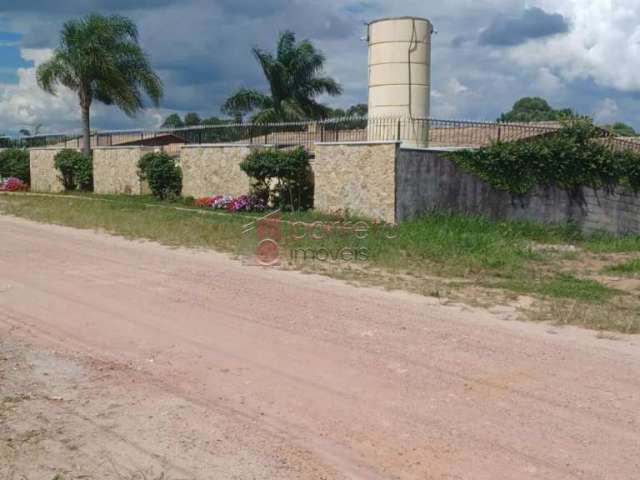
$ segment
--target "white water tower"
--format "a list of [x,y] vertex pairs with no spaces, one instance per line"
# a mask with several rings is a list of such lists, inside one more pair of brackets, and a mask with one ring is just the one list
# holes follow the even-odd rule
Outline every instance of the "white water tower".
[[395,17],[376,20],[368,23],[369,69],[369,87],[368,112],[370,117],[402,118],[401,129],[392,134],[389,130],[391,126],[386,121],[384,129],[380,128],[381,122],[371,122],[369,126],[369,140],[396,138],[409,145],[424,146],[428,144],[428,123],[418,119],[428,119],[430,111],[431,38],[434,28],[428,19],[415,17]]

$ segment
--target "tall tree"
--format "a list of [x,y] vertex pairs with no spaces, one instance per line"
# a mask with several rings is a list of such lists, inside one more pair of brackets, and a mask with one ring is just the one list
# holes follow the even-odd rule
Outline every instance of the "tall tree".
[[315,97],[321,94],[338,95],[343,91],[340,86],[334,79],[323,75],[324,55],[307,40],[296,42],[295,34],[289,30],[280,34],[275,55],[258,48],[253,48],[253,53],[258,62],[269,85],[270,96],[254,89],[240,88],[223,105],[222,112],[235,117],[256,111],[252,121],[259,122],[290,121],[321,118],[327,115],[329,109],[316,101]]
[[202,120],[198,114],[194,112],[190,112],[186,114],[184,118],[184,122],[185,126],[195,126],[200,125]]
[[179,128],[184,127],[184,123],[180,116],[178,114],[174,113],[172,114],[171,114],[167,117],[166,118],[161,126],[163,128]]
[[634,128],[631,126],[622,122],[618,122],[612,125],[607,125],[604,127],[612,131],[615,135],[625,137],[632,137],[638,135]]
[[351,106],[346,112],[348,116],[358,116],[362,117],[367,116],[368,112],[368,105],[366,104],[358,104]]
[[553,109],[545,99],[538,97],[524,97],[517,101],[509,112],[503,113],[498,120],[504,122],[529,122],[552,121],[557,121],[563,118],[572,117],[576,114],[570,109]]
[[90,14],[83,18],[71,20],[65,23],[61,32],[59,45],[55,50],[52,58],[38,67],[37,74],[38,85],[46,91],[54,95],[57,84],[63,85],[77,93],[82,114],[83,132],[83,152],[90,154],[90,109],[93,101],[97,100],[108,105],[116,105],[127,115],[132,116],[144,107],[143,96],[144,92],[157,105],[163,94],[162,82],[152,68],[148,57],[138,44],[138,29],[131,20],[119,15],[104,16],[96,14]]

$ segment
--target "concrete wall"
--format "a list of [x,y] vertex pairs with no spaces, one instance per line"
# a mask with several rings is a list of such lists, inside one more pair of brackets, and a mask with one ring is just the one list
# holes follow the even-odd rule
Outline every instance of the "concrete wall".
[[240,163],[256,148],[266,148],[264,147],[254,147],[246,145],[185,145],[181,147],[180,162],[183,173],[183,196],[203,197],[215,194],[238,195],[248,194],[250,189],[250,179],[239,167]]
[[507,192],[495,190],[485,182],[459,168],[454,162],[443,157],[442,153],[421,150],[401,149],[398,155],[398,164],[396,174],[398,189],[396,212],[398,221],[410,219],[422,213],[437,209],[451,210],[460,212],[485,215],[495,219],[506,218],[526,219],[547,222],[561,222],[580,213],[579,205],[572,202],[564,191],[552,188],[540,189],[525,197],[513,196]]
[[137,172],[137,165],[139,160],[144,154],[155,151],[153,147],[129,146],[131,147],[99,147],[93,149],[93,162],[94,192],[100,194],[119,194],[140,195],[150,193],[147,183],[140,181]]
[[36,192],[42,192],[59,193],[64,191],[64,185],[59,177],[59,173],[54,164],[55,155],[63,149],[61,148],[32,148],[29,150],[30,156],[30,175],[31,179],[30,190]]
[[584,232],[605,231],[615,234],[640,233],[640,199],[638,195],[620,188],[611,194],[586,188],[582,189],[583,201],[573,199],[563,190],[556,188],[540,188],[525,196],[515,196],[503,191],[496,190],[479,178],[462,170],[452,161],[444,157],[442,152],[419,150],[400,149],[398,153],[396,176],[397,189],[396,206],[396,220],[401,222],[436,209],[484,215],[493,219],[528,220],[543,223],[558,223],[575,222]]
[[384,142],[380,143],[316,143],[316,157],[313,163],[313,168],[315,179],[315,208],[326,212],[347,211],[352,214],[384,220],[391,223],[395,222],[395,161],[399,144],[395,142]]

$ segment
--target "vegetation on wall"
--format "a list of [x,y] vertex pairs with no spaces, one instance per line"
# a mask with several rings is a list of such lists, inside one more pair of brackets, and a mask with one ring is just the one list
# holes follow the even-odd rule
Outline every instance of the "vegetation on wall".
[[5,178],[12,177],[17,178],[26,183],[30,183],[30,164],[29,153],[26,149],[10,148],[0,152],[0,178]]
[[280,208],[293,211],[300,210],[305,210],[313,207],[313,179],[308,152],[301,147],[291,151],[270,149],[252,152],[239,166],[252,180],[252,193],[267,204]]
[[154,196],[162,200],[175,198],[180,196],[182,189],[182,171],[173,157],[163,152],[150,152],[143,156],[138,163],[138,175],[141,181],[147,181],[150,189]]
[[466,150],[451,154],[451,158],[464,169],[475,174],[497,189],[520,195],[526,194],[538,186],[546,187],[555,186],[568,191],[575,198],[580,198],[580,188],[584,186],[599,189],[609,190],[618,185],[625,185],[635,190],[640,190],[640,154],[631,151],[617,152],[610,148],[601,140],[602,131],[587,119],[578,119],[565,123],[560,131],[534,138],[505,143],[497,142],[488,147],[476,150]]
[[55,168],[59,171],[65,190],[74,190],[91,191],[93,188],[93,162],[91,156],[75,150],[66,149],[57,153],[54,159]]

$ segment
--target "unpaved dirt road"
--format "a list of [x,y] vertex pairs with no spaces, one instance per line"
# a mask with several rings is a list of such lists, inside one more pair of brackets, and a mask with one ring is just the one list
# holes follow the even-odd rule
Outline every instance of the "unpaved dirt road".
[[26,472],[25,478],[48,478],[45,474],[61,468],[68,478],[111,478],[107,471],[161,470],[170,478],[539,479],[634,479],[640,477],[640,343],[636,338],[600,339],[592,332],[507,321],[500,315],[458,306],[446,306],[433,299],[352,287],[318,276],[245,266],[216,253],[182,250],[0,216],[0,331],[3,336],[0,360],[3,402],[0,459],[5,472]]

